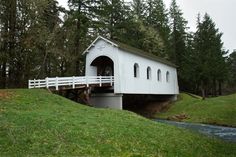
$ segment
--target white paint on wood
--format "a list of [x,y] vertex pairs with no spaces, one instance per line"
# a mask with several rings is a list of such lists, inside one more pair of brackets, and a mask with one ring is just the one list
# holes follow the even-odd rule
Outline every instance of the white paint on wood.
[[[177,71],[175,67],[150,59],[144,57],[133,53],[127,52],[121,49],[117,46],[113,46],[102,38],[98,38],[94,44],[95,46],[89,48],[89,53],[86,54],[86,76],[92,76],[97,75],[97,69],[95,66],[91,66],[91,63],[97,58],[101,56],[105,56],[110,58],[114,64],[114,93],[129,94],[165,94],[172,95],[179,94],[178,82],[177,77]],[[139,68],[138,69],[138,77],[134,77],[134,66],[136,62]],[[150,75],[151,73],[150,79],[147,79],[147,69],[149,66],[151,69]],[[158,82],[158,69],[162,70],[161,71],[161,77]],[[169,82],[166,81],[166,73],[169,72]],[[99,48],[103,47],[102,52]]]
[[35,80],[29,80],[28,83],[28,87],[29,89],[34,88],[49,88],[53,87],[56,88],[57,91],[59,87],[69,87],[74,88],[79,85],[88,85],[86,86],[93,85],[101,85],[102,87],[102,84],[113,84],[114,82],[114,77],[112,76],[88,76],[76,77],[72,76],[74,77],[60,77],[41,79]]

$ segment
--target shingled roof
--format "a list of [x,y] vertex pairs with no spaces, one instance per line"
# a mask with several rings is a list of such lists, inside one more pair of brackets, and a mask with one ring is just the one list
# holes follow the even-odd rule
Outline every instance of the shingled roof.
[[119,48],[120,49],[133,54],[146,58],[152,60],[168,65],[173,67],[177,67],[176,65],[169,61],[163,58],[157,56],[150,53],[148,53],[142,50],[131,46],[114,40],[108,39],[104,37],[100,36],[98,36],[90,46],[85,50],[84,54],[89,51],[90,48],[100,39],[104,40],[109,43]]

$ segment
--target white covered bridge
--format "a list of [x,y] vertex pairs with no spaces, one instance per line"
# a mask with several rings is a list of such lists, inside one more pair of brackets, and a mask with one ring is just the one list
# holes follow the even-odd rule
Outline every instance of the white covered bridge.
[[144,52],[140,50],[116,41],[109,40],[99,35],[85,51],[86,59],[85,76],[73,77],[62,77],[48,78],[40,80],[29,80],[29,88],[48,88],[57,90],[63,88],[89,88],[90,93],[90,103],[95,106],[100,107],[108,107],[122,109],[124,98],[127,95],[131,96],[134,95],[142,95],[146,96],[150,95],[167,96],[175,97],[179,92],[176,66],[170,62],[156,56]]

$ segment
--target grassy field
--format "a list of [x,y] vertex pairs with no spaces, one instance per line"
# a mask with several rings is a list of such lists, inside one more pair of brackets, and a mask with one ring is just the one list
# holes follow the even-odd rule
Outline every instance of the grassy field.
[[182,157],[231,157],[235,156],[236,152],[236,143],[227,143],[216,139],[212,139],[204,136],[171,126],[154,122],[127,111],[104,109],[97,109],[80,105],[64,98],[50,93],[45,90],[25,90],[0,90],[0,156],[97,156],[122,156],[173,157],[177,156]]
[[200,98],[190,96],[190,95],[183,93],[179,95],[179,99],[177,102],[173,103],[171,107],[166,112],[159,114],[157,114],[157,117],[162,118],[170,118],[175,116],[176,115],[185,115],[189,118],[182,120],[185,121],[190,122],[203,123],[221,125],[232,126],[236,127],[236,94],[231,95],[227,96],[223,96],[214,98],[209,98],[205,100],[201,100]]

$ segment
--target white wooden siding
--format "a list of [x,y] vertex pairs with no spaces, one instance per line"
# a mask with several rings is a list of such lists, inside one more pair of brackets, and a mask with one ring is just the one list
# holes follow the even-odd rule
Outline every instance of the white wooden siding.
[[[101,39],[100,38],[88,52],[86,56],[86,76],[92,76],[97,75],[96,67],[91,66],[92,61],[96,59],[97,57],[102,56],[106,56],[110,58],[114,63],[114,81],[115,79],[114,88],[114,93],[129,94],[166,94],[170,95],[179,94],[179,90],[178,85],[176,68],[165,64],[136,55],[132,53],[126,52],[111,44]],[[134,64],[137,63],[139,67],[138,77],[134,77]],[[149,81],[147,78],[147,67],[151,67],[151,75]],[[157,72],[159,68],[161,71],[161,81],[158,81],[157,76]],[[166,82],[166,72],[169,71],[169,82]]]

